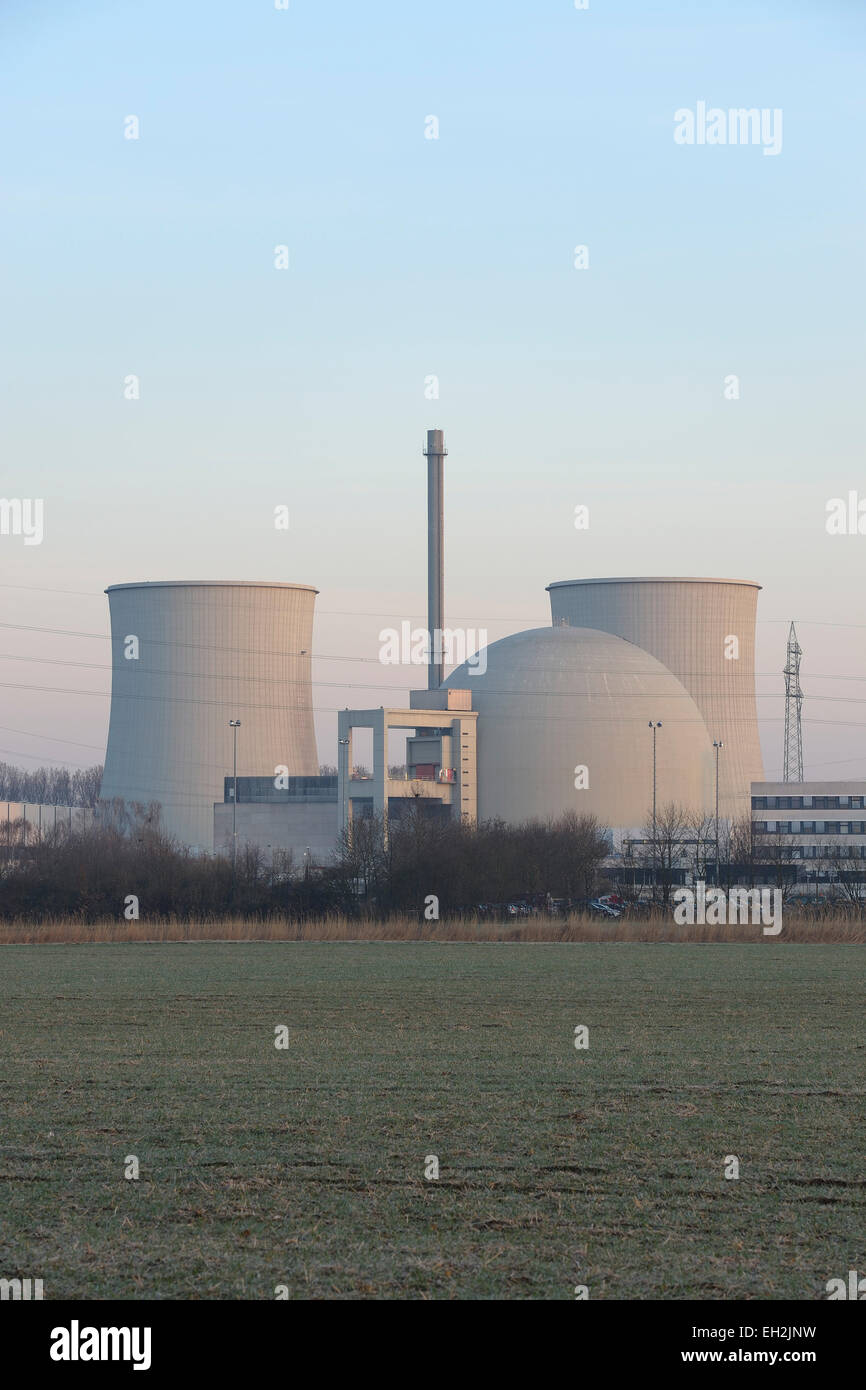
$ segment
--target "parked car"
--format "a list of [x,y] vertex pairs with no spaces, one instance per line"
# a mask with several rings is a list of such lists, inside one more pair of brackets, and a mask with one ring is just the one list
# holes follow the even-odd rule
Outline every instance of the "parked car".
[[590,900],[589,907],[590,911],[607,918],[618,919],[621,915],[621,911],[610,904],[599,899]]

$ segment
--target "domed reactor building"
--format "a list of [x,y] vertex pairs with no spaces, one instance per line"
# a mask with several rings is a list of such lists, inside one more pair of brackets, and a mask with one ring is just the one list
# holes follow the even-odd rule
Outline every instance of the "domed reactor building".
[[715,811],[715,743],[719,743],[719,814],[731,820],[749,813],[751,782],[763,780],[754,685],[754,643],[758,584],[714,579],[635,578],[566,581],[549,585],[554,626],[520,633],[489,645],[481,658],[465,662],[444,683],[444,689],[466,689],[477,714],[477,800],[479,817],[509,820],[555,817],[570,809],[594,814],[610,828],[639,828],[647,823],[652,799],[653,724],[656,724],[656,804],[673,804],[698,814]]
[[486,649],[486,670],[480,675],[470,662],[455,670],[443,686],[471,691],[472,709],[477,712],[477,790],[479,818],[517,821],[554,818],[568,811],[595,814],[608,827],[638,827],[648,819],[652,796],[652,736],[648,720],[663,724],[657,736],[657,785],[660,801],[700,810],[708,809],[714,801],[714,752],[701,711],[683,683],[651,653],[618,636],[584,627],[558,626],[525,631],[498,641]]

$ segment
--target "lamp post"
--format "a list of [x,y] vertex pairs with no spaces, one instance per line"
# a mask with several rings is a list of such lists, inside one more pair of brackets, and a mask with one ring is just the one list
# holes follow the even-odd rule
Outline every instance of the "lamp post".
[[656,804],[657,785],[656,740],[657,730],[662,727],[661,721],[649,721],[648,727],[653,731],[653,791],[652,812],[653,834],[653,903],[656,899],[656,863],[657,859]]
[[229,724],[233,731],[233,809],[232,832],[232,859],[234,864],[236,857],[236,820],[237,798],[237,732],[241,725],[241,720],[230,720]]
[[725,747],[722,740],[713,740],[713,746],[715,753],[715,837],[716,859],[716,886],[719,887],[720,871],[719,826],[719,751]]
[[339,749],[340,776],[339,780],[342,784],[341,811],[341,830],[345,832],[348,838],[348,795],[349,789],[348,784],[350,775],[349,760],[349,745],[350,741],[348,737],[338,739]]

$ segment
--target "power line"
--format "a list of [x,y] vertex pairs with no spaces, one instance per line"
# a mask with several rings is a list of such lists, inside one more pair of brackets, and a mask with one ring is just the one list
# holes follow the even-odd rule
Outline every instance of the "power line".
[[[147,639],[149,645],[168,647],[172,649],[186,648],[203,651],[222,651],[253,655],[264,655],[290,660],[299,655],[279,649],[228,648],[209,644],[172,642],[162,639]],[[66,659],[8,653],[0,655],[0,660],[11,660],[109,671],[114,669],[111,663],[80,662]],[[393,670],[408,663],[383,663],[379,657],[366,657],[319,653],[310,657],[313,661],[339,661],[360,664],[376,664]],[[96,634],[1,623],[0,628],[48,633],[55,635],[112,640],[108,634]],[[866,682],[866,675],[820,674],[810,672],[810,679]],[[182,675],[194,679],[225,679],[226,672],[196,672],[184,670]],[[284,676],[262,677],[245,677],[239,679],[273,683],[292,683]],[[753,677],[764,679],[776,679],[776,671],[753,671]],[[689,670],[685,673],[692,677],[718,674],[715,670]],[[560,667],[537,664],[532,668],[536,671],[560,671]],[[334,685],[352,687],[353,682],[332,682],[312,681],[313,684]],[[150,667],[150,674],[173,675],[177,672]],[[467,661],[478,653],[471,653]]]
[[[422,612],[407,614],[403,612],[397,613],[393,610],[370,611],[360,610],[333,610],[317,607],[314,616],[330,616],[390,618],[400,620],[415,620],[426,626],[426,614]],[[104,590],[82,591],[40,586],[5,584],[0,583],[0,587],[29,592],[61,593],[73,596],[105,597]],[[483,622],[535,622],[542,626],[551,626],[550,614],[542,615],[501,615],[484,617]],[[857,629],[866,629],[866,624],[834,622],[823,620],[800,620],[802,627],[835,627]],[[789,623],[789,618],[756,618],[757,625]],[[482,621],[476,614],[470,619],[474,623]],[[89,636],[103,636],[106,634],[79,634]],[[232,587],[233,581],[225,581],[227,587]],[[191,586],[195,587],[195,581],[189,581]],[[52,629],[30,629],[48,631]]]
[[[23,751],[0,748],[0,753],[17,758],[24,758],[38,761],[40,766],[46,763],[57,764],[64,767],[74,767],[86,769],[97,764],[84,764],[72,762],[68,759],[56,758],[46,755],[28,753]],[[0,798],[5,800],[10,798]]]
[[100,751],[101,746],[64,738],[63,737],[21,730],[5,726],[0,726],[0,730],[24,736],[44,739],[48,741],[62,742],[66,744],[92,749]]
[[[266,703],[234,698],[230,703],[238,709],[256,710],[260,709],[319,714],[339,713],[348,706],[329,706],[300,703],[292,705],[281,703]],[[155,695],[115,695],[113,699],[175,704],[188,704],[200,707],[222,708],[228,703],[224,700],[200,699]],[[78,696],[83,695],[111,699],[111,692],[0,682],[0,687],[41,693]],[[536,722],[572,722],[573,715],[528,715],[522,712],[512,715],[498,712],[494,717],[498,720],[512,720],[519,723]],[[809,719],[803,722],[831,727],[866,727],[866,721]],[[581,722],[588,724],[623,724],[622,716],[593,715],[582,717]],[[762,716],[762,723],[783,723],[782,716]],[[696,719],[673,719],[675,723],[705,724],[701,716]],[[408,707],[394,705],[385,708],[407,708],[408,713],[412,712]],[[834,697],[816,697],[832,702]],[[643,715],[634,717],[643,724]],[[499,693],[515,694],[520,692],[508,691]],[[853,703],[862,703],[866,701],[849,700]],[[561,698],[570,698],[567,692]]]
[[[277,686],[281,689],[316,687],[326,689],[372,691],[398,695],[404,691],[417,689],[403,684],[392,686],[384,682],[332,681],[298,679],[292,680],[287,677],[264,677],[244,675],[236,678],[238,687],[253,685]],[[69,661],[60,659],[0,654],[0,661],[7,660],[80,669],[109,671],[113,668],[106,664]],[[621,691],[616,698],[647,699],[656,698],[690,700],[695,698],[689,691],[673,692],[662,689],[656,692]],[[62,693],[108,695],[108,691],[99,692],[47,686],[32,686],[0,681],[0,688],[40,690],[50,693],[56,689]],[[812,696],[814,702],[866,704],[866,696],[856,697],[829,694]],[[225,673],[183,671],[184,678],[193,681],[225,681]],[[535,689],[532,697],[570,699],[580,695],[580,690],[554,691]],[[484,694],[510,695],[520,696],[521,692],[494,687],[485,682]],[[159,695],[132,695],[118,693],[115,698],[166,700],[178,698]],[[755,691],[755,701],[778,699],[776,691]],[[722,688],[716,691],[705,692],[704,698],[724,698],[729,692]],[[169,676],[177,674],[172,670],[148,669],[148,675]],[[841,677],[827,676],[822,679],[866,681],[866,677]],[[558,671],[560,668],[535,666],[535,672]],[[234,693],[229,701],[237,703],[242,697]],[[283,704],[277,703],[266,708],[283,708]],[[256,703],[247,701],[247,707],[256,707]],[[660,672],[657,679],[666,680],[664,674]],[[198,703],[192,697],[185,702]]]

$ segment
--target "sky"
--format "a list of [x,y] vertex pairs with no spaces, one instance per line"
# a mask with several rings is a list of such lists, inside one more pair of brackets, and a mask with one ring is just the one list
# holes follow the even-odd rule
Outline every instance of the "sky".
[[[4,304],[0,334],[0,497],[44,499],[42,544],[0,534],[0,760],[81,766],[103,759],[111,684],[107,584],[148,579],[284,580],[318,587],[313,691],[321,762],[336,762],[336,708],[403,702],[425,672],[379,664],[380,630],[425,614],[426,429],[446,430],[446,620],[498,636],[550,622],[545,585],[563,579],[625,575],[721,576],[759,581],[758,704],[767,776],[781,775],[785,639],[793,618],[802,644],[806,776],[866,778],[866,533],[827,534],[827,502],[866,492],[864,457],[864,179],[866,9],[858,0],[611,3],[440,0],[436,5],[311,0],[161,3],[5,0],[0,5],[0,248]],[[677,143],[675,113],[698,106],[781,111],[781,145]],[[289,507],[289,530],[274,529],[275,506]],[[575,506],[589,507],[589,529],[574,529]]]

